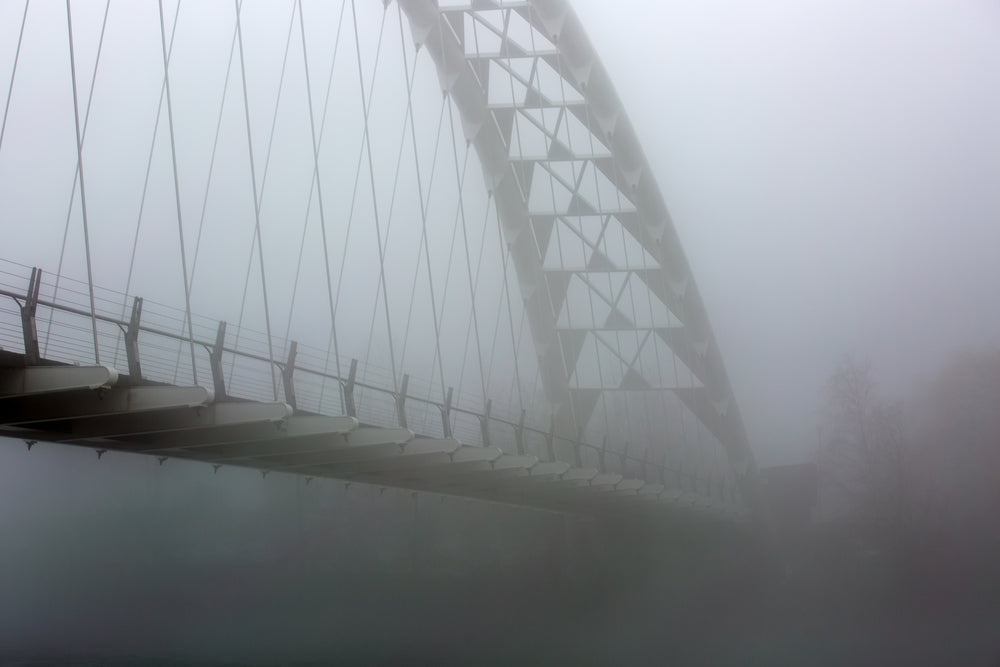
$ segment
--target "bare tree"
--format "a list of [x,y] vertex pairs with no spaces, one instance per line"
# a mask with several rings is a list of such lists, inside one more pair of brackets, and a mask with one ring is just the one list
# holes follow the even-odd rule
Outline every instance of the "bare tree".
[[884,403],[877,394],[870,363],[847,359],[839,364],[824,387],[828,411],[824,433],[821,467],[823,475],[844,493],[849,512],[866,530],[881,538],[891,538],[900,534],[910,523],[910,489],[902,415],[899,406]]

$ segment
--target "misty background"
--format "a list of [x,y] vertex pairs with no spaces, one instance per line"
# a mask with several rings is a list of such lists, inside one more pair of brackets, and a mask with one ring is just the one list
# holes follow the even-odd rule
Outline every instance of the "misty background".
[[[878,395],[918,413],[941,374],[963,352],[1000,346],[1000,260],[1000,5],[993,1],[779,2],[660,2],[576,0],[572,3],[611,76],[662,190],[709,314],[758,463],[763,466],[815,461],[829,414],[827,381],[845,359],[869,360]],[[3,441],[0,451],[0,491],[4,603],[0,603],[0,646],[36,651],[55,646],[232,656],[242,641],[246,658],[276,659],[298,644],[304,654],[329,648],[329,623],[342,635],[371,628],[399,588],[378,594],[367,609],[361,604],[389,571],[405,582],[412,571],[414,503],[423,506],[422,568],[436,574],[488,571],[487,581],[505,574],[533,591],[567,560],[560,516],[451,499],[415,500],[405,492],[298,479],[178,462],[109,453],[100,462],[91,450]],[[29,190],[22,198],[30,207],[3,211],[3,257],[28,264],[44,263],[21,249],[45,247],[23,221],[44,205],[60,229],[66,203]],[[440,600],[440,624],[418,602],[427,591],[419,590],[397,609],[396,629],[413,622],[414,644],[460,627],[451,601]],[[0,4],[0,62],[10,62],[23,4]],[[436,124],[438,95],[432,69],[420,70],[428,103],[424,127]],[[70,155],[57,192],[67,192],[72,174],[72,137],[49,138]],[[61,6],[35,4],[56,17],[50,31],[65,49]],[[627,596],[586,598],[598,608],[629,609]],[[30,169],[24,164],[6,164],[0,152],[0,180]],[[625,612],[616,638],[644,625]],[[955,643],[986,654],[986,641],[958,638]],[[100,7],[81,7],[81,22],[89,15],[91,33]],[[607,566],[607,556],[592,544],[582,549]],[[736,634],[736,647],[753,646],[753,633]],[[67,68],[63,52],[52,58],[53,72]],[[154,627],[170,622],[176,633],[165,638]],[[358,601],[349,612],[335,602]],[[989,628],[994,616],[975,617]],[[226,615],[233,625],[212,625]]]
[[601,2],[572,3],[611,74],[658,179],[706,303],[755,452],[763,465],[807,459],[814,450],[823,409],[820,389],[837,362],[848,355],[871,359],[884,392],[900,399],[931,378],[958,350],[998,345],[1000,333],[996,288],[1000,281],[1000,86],[1000,6],[991,1],[692,3],[617,3],[613,13]]

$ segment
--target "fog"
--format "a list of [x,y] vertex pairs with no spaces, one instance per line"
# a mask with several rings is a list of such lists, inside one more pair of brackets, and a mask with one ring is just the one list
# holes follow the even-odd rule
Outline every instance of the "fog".
[[994,305],[1000,270],[995,251],[1000,245],[1000,124],[1000,89],[995,84],[1000,67],[1000,10],[994,2],[878,2],[659,3],[654,15],[644,3],[626,3],[610,14],[603,2],[574,3],[616,85],[657,175],[707,305],[756,452],[763,463],[802,460],[812,451],[821,412],[819,389],[837,361],[849,354],[873,360],[885,390],[899,397],[930,377],[957,349],[997,344],[1000,334],[1000,309]]
[[[996,474],[999,428],[1000,260],[1000,5],[990,0],[693,2],[571,1],[613,82],[662,192],[705,305],[759,467],[816,464],[818,500],[772,498],[776,526],[718,530],[672,517],[657,525],[603,520],[402,490],[171,460],[0,438],[0,659],[129,661],[348,662],[442,662],[516,664],[988,664],[1000,654]],[[451,126],[428,58],[362,81],[372,97],[371,166],[364,161],[355,46],[345,31],[329,114],[322,105],[339,5],[306,4],[313,105],[330,123],[315,166],[332,185],[314,197],[307,107],[279,107],[277,90],[305,98],[305,75],[280,71],[286,28],[295,46],[299,27],[290,5],[247,4],[248,101],[260,194],[251,194],[238,78],[221,97],[232,27],[230,4],[183,5],[173,59],[185,248],[192,261],[196,221],[203,262],[189,271],[196,333],[209,340],[221,319],[263,331],[267,315],[258,295],[240,305],[244,276],[259,274],[252,227],[256,206],[268,255],[277,358],[294,337],[322,364],[336,293],[341,364],[358,357],[372,378],[409,374],[428,397],[454,384],[459,399],[478,406],[489,396],[514,416],[523,405],[544,429],[548,410],[534,355],[501,356],[532,343],[520,315],[498,308],[518,287],[503,271],[501,227],[457,115]],[[128,290],[181,310],[185,291],[178,263],[168,134],[159,125],[146,195],[143,183],[162,66],[156,6],[113,4],[85,152],[96,261],[94,283],[123,291],[131,252],[138,268]],[[63,6],[35,2],[29,20],[0,157],[0,259],[55,272],[75,160]],[[104,4],[73,3],[82,108],[88,95]],[[24,3],[0,4],[0,99],[4,104]],[[844,462],[866,438],[907,472],[880,486],[862,480],[887,464],[872,457],[858,474]],[[859,371],[871,391],[862,419],[853,420],[833,389],[848,371]],[[660,430],[604,408],[631,440],[674,438],[673,402]],[[72,209],[65,274],[86,280],[79,212]],[[391,4],[382,19],[389,62],[411,47]],[[328,298],[318,231],[324,203],[337,260]],[[722,463],[721,447],[704,459],[684,445],[676,460],[705,467]],[[357,7],[365,35],[379,34],[381,7]],[[372,38],[357,44],[357,60],[370,64],[384,48]],[[789,505],[810,505],[808,526],[780,520]],[[453,262],[472,279],[431,295],[423,284],[449,285]],[[16,344],[20,330],[4,310],[4,346]],[[373,236],[348,255],[350,234]],[[132,249],[136,210],[146,228]],[[415,113],[415,136],[406,135],[408,109]],[[430,409],[414,430],[441,419]],[[476,223],[460,248],[465,217]],[[355,231],[339,217],[349,206]],[[204,185],[210,158],[220,165]],[[270,401],[266,378],[256,396]]]

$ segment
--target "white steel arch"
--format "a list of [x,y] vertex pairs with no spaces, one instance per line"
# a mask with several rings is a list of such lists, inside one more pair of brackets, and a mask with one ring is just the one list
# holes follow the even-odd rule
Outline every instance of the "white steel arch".
[[[723,446],[738,476],[744,479],[756,466],[705,309],[657,183],[611,81],[578,20],[565,0],[531,0],[525,3],[478,0],[461,7],[441,7],[433,0],[398,0],[410,23],[415,44],[428,50],[437,66],[440,83],[460,111],[467,140],[476,147],[487,186],[494,195],[530,322],[543,383],[554,410],[554,429],[570,438],[585,429],[603,395],[609,392],[673,392]],[[588,337],[606,342],[609,334],[646,330],[640,348],[663,342],[697,379],[686,387],[657,381],[635,363],[641,353],[621,360],[628,366],[610,383],[587,387],[576,381]],[[613,227],[639,246],[643,261],[636,264],[609,256],[599,242],[587,244],[582,220],[577,228],[590,253],[581,266],[549,266],[545,256],[569,220],[598,219],[598,240]],[[581,276],[592,300],[603,301],[607,314],[579,327],[565,321],[573,282]],[[533,190],[542,171],[569,193],[544,214],[532,209]],[[650,309],[667,311],[677,318],[662,326],[654,315],[641,325],[622,301],[627,291],[631,299],[644,286]],[[530,123],[544,133],[544,153],[527,154],[519,126]],[[510,82],[510,98],[500,101],[493,96],[496,73]],[[579,188],[587,173],[600,180],[589,198]]]

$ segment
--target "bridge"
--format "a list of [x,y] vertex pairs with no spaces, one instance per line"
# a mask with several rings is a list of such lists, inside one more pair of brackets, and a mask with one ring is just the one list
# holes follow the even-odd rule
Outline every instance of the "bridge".
[[361,3],[167,3],[6,5],[11,46],[0,54],[9,76],[0,129],[0,202],[6,235],[0,278],[0,434],[28,444],[43,441],[94,448],[98,456],[121,451],[232,466],[440,493],[584,514],[681,515],[708,521],[748,521],[755,503],[755,464],[704,305],[651,169],[607,72],[565,0]]

